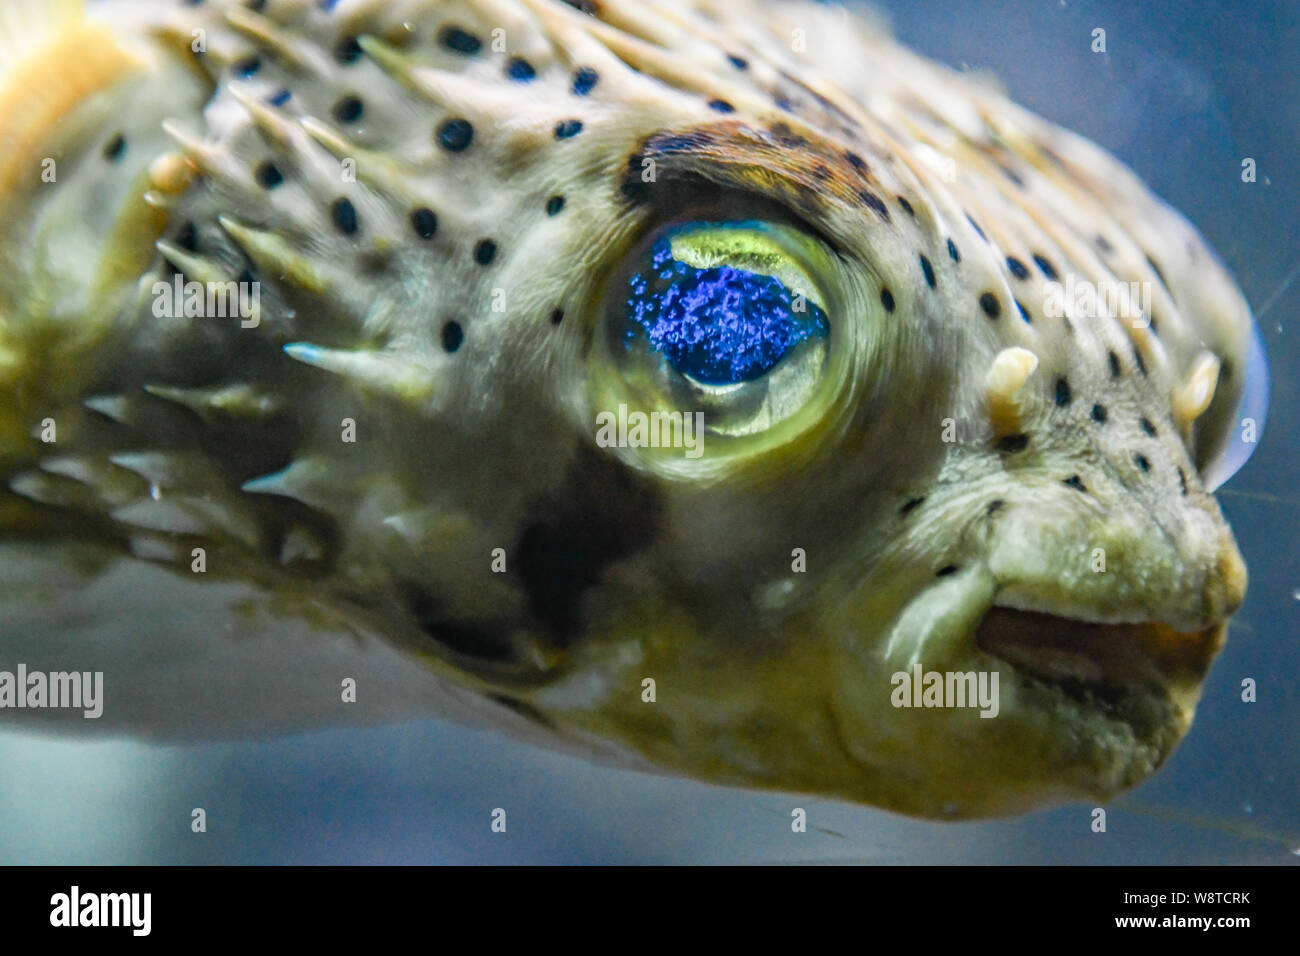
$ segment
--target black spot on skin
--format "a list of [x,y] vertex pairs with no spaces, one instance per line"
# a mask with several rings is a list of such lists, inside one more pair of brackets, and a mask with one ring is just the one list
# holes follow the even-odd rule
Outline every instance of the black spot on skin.
[[986,509],[986,515],[991,516],[1001,510],[1005,504],[1004,500],[998,499],[990,501]]
[[1029,270],[1020,260],[1009,255],[1006,259],[1006,263],[1013,276],[1018,279],[1023,280],[1029,278]]
[[882,287],[880,294],[880,300],[886,311],[892,313],[895,308],[895,300],[891,291],[887,287]]
[[1062,481],[1067,486],[1075,489],[1086,494],[1087,490],[1086,487],[1078,475],[1074,475]]
[[191,222],[187,222],[178,230],[175,240],[176,244],[182,248],[192,252],[197,251],[198,247],[198,240],[196,226]]
[[336,228],[345,235],[355,235],[359,227],[357,214],[354,205],[346,198],[340,197],[331,204],[331,215]]
[[1157,437],[1157,431],[1154,425],[1145,417],[1141,417],[1139,423],[1142,429],[1149,437]]
[[478,37],[456,26],[449,25],[443,28],[438,35],[438,43],[448,50],[463,55],[474,55],[481,49],[481,42]]
[[931,263],[923,253],[919,258],[921,266],[926,282],[930,288],[935,288],[936,284],[936,277]]
[[711,109],[721,113],[730,113],[734,112],[734,106],[730,103],[721,99],[713,99],[708,104]]
[[232,69],[236,76],[246,79],[251,77],[257,73],[261,66],[261,62],[260,58],[254,55],[250,55],[239,60],[233,65]]
[[1019,188],[1023,188],[1025,184],[1023,178],[1013,170],[1008,167],[1000,164],[999,168],[1008,179]]
[[844,154],[845,158],[856,171],[865,176],[869,175],[869,169],[867,164],[856,152],[848,151]]
[[455,321],[449,321],[444,324],[441,334],[441,340],[444,350],[449,353],[454,353],[459,349],[464,339],[464,333],[460,324]]
[[586,96],[596,86],[600,76],[594,69],[587,67],[582,67],[574,71],[572,78],[572,93],[579,96]]
[[982,229],[969,213],[965,213],[966,217],[969,223],[977,234],[983,241],[988,242],[987,237]]
[[536,78],[536,72],[533,66],[526,60],[520,57],[513,57],[507,62],[506,75],[514,82],[529,82]]
[[364,111],[363,102],[356,96],[350,95],[342,98],[335,103],[332,111],[336,120],[345,124],[354,122],[361,117]]
[[900,508],[899,513],[904,515],[909,513],[925,501],[924,497],[918,497],[907,500]]
[[564,647],[579,637],[582,593],[599,581],[606,566],[643,548],[654,539],[662,508],[650,484],[611,456],[599,455],[597,449],[582,446],[567,470],[565,478],[550,497],[534,506],[534,520],[529,522],[514,550],[514,572],[523,580],[532,615],[544,625],[553,641]]
[[1072,391],[1067,379],[1063,377],[1056,379],[1055,388],[1055,404],[1059,407],[1066,407],[1072,402]]
[[1026,308],[1018,299],[1013,299],[1014,303],[1023,320],[1027,323],[1032,323],[1032,319]]
[[576,136],[581,132],[583,125],[581,120],[571,119],[558,122],[554,129],[554,137],[558,140],[568,139]]
[[584,14],[593,17],[597,16],[599,9],[598,4],[593,0],[563,0],[566,4]]
[[1138,454],[1134,456],[1134,461],[1140,470],[1144,472],[1150,472],[1150,462],[1144,455]]
[[1001,313],[1001,306],[997,297],[991,292],[984,292],[979,299],[981,308],[990,319],[997,319]]
[[1108,351],[1108,360],[1111,376],[1117,379],[1121,374],[1121,367],[1119,359],[1117,355],[1114,351]]
[[1105,424],[1108,418],[1108,413],[1104,406],[1097,404],[1093,404],[1091,411],[1091,417],[1097,424]]
[[901,208],[910,216],[915,217],[915,212],[909,201],[905,197],[901,196],[896,196],[896,200]]
[[1028,445],[1030,441],[1029,436],[1022,434],[1014,434],[1005,436],[998,441],[996,447],[1000,452],[1009,453],[1016,453],[1024,450]]
[[468,121],[462,118],[456,118],[445,121],[438,129],[437,138],[442,148],[450,152],[462,152],[471,144],[473,136],[473,127]]
[[941,577],[950,575],[954,573],[958,570],[958,566],[954,565],[946,565],[936,571],[936,576]]
[[552,311],[550,318],[550,323],[553,325],[558,325],[563,321],[564,315],[563,309],[557,308]]
[[280,89],[268,98],[268,102],[274,106],[282,106],[290,100],[291,94],[289,90],[285,89]]
[[349,65],[358,61],[363,56],[363,51],[355,35],[342,38],[334,49],[335,59],[342,64]]
[[1181,493],[1183,496],[1187,496],[1188,492],[1188,488],[1185,471],[1180,467],[1178,467],[1177,472],[1179,478]]
[[947,247],[949,256],[954,263],[960,262],[960,254],[953,240],[950,237],[947,241]]
[[1148,373],[1147,368],[1140,352],[1135,346],[1133,352],[1136,366],[1142,376],[1146,377]]
[[109,139],[104,146],[102,153],[104,159],[110,162],[114,162],[121,158],[125,151],[126,145],[125,137],[119,133]]
[[283,174],[273,162],[267,161],[259,165],[255,171],[255,178],[259,185],[265,189],[273,189],[281,185],[284,179]]
[[436,214],[430,209],[426,207],[420,207],[411,212],[411,223],[416,235],[425,240],[431,239],[436,232],[438,222]]
[[1148,325],[1153,335],[1158,335],[1158,324],[1156,318],[1153,313],[1148,319]]
[[883,201],[873,193],[867,190],[863,190],[858,193],[860,199],[880,217],[884,222],[890,222],[890,215],[888,209]]
[[728,54],[727,57],[730,63],[736,68],[740,70],[746,70],[748,67],[748,61],[741,57],[732,54]]
[[557,195],[549,198],[546,204],[546,213],[550,216],[556,216],[564,207],[566,199],[562,196]]
[[1098,235],[1094,240],[1096,245],[1100,251],[1106,254],[1113,252],[1113,247],[1105,237]]
[[489,265],[495,257],[497,249],[496,243],[490,239],[482,239],[474,246],[473,257],[477,263],[484,266]]
[[1050,280],[1057,280],[1058,274],[1052,263],[1040,254],[1033,254],[1033,260],[1044,276]]

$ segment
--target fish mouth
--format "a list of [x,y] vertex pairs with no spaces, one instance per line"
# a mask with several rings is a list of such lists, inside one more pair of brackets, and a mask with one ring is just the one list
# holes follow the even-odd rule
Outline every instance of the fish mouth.
[[995,605],[986,612],[976,628],[975,643],[982,650],[1013,666],[1028,682],[1048,685],[1078,703],[1131,722],[1135,703],[1140,698],[1182,696],[1178,691],[1202,682],[1217,651],[1223,646],[1227,626],[1221,621],[1198,630],[1181,631],[1161,622],[1113,623],[1089,621]]

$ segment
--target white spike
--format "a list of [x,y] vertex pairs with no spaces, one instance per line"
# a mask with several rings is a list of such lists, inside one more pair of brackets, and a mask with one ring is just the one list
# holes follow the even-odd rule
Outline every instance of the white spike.
[[407,401],[422,402],[431,398],[437,381],[430,370],[408,359],[392,353],[327,349],[310,343],[289,343],[282,348],[293,359],[336,374],[356,383],[361,387],[382,392]]
[[1181,383],[1172,389],[1171,402],[1173,417],[1181,429],[1187,430],[1192,424],[1210,405],[1216,391],[1220,368],[1219,358],[1208,351],[1202,351],[1195,360],[1191,370]]
[[989,369],[985,379],[989,403],[990,419],[996,435],[1016,434],[1022,430],[1022,411],[1019,393],[1038,365],[1038,357],[1032,351],[1019,347],[1011,347],[1001,351],[995,358]]

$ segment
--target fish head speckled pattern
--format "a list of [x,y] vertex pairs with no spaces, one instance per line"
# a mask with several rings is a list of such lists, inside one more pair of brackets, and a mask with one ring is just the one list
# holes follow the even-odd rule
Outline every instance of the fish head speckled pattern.
[[[32,392],[30,328],[66,328],[57,308],[97,315],[64,346],[76,358],[38,402],[10,400],[0,424],[24,433],[44,408],[71,425],[53,467],[34,441],[5,448],[13,492],[60,516],[93,514],[108,538],[183,572],[198,541],[216,570],[352,607],[425,665],[452,674],[564,736],[616,741],[661,768],[719,782],[829,794],[927,816],[969,817],[1112,793],[1146,778],[1188,730],[1202,682],[1246,587],[1245,566],[1211,492],[1253,447],[1239,429],[1243,408],[1261,422],[1267,381],[1246,301],[1195,229],[1100,148],[1017,107],[985,82],[918,58],[869,21],[840,8],[800,4],[525,0],[209,3],[117,6],[114,34],[156,82],[138,89],[138,108],[60,132],[81,160],[59,197],[13,186],[35,225],[0,246],[21,275],[5,301],[45,304],[5,330],[10,394]],[[759,341],[744,327],[709,352],[674,325],[677,275],[690,275],[695,301],[726,302],[724,283],[743,273],[783,304]],[[258,282],[261,297],[250,321],[160,318],[143,291],[175,279]],[[66,257],[41,225],[103,193],[122,198],[83,217],[101,266],[50,307],[50,274]],[[968,707],[899,707],[897,674],[999,674],[996,716]],[[695,450],[602,440],[599,423],[632,412],[701,414]],[[154,224],[144,267],[102,251]]]

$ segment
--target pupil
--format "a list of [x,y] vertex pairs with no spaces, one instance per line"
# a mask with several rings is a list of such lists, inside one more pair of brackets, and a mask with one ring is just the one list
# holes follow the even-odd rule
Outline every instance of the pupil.
[[660,238],[652,248],[650,269],[632,276],[628,281],[627,315],[632,325],[623,335],[628,347],[642,333],[654,350],[665,356],[675,370],[711,386],[733,384],[760,379],[800,342],[827,334],[830,326],[821,307],[798,295],[774,276],[723,266],[701,269],[673,259],[669,238]]

